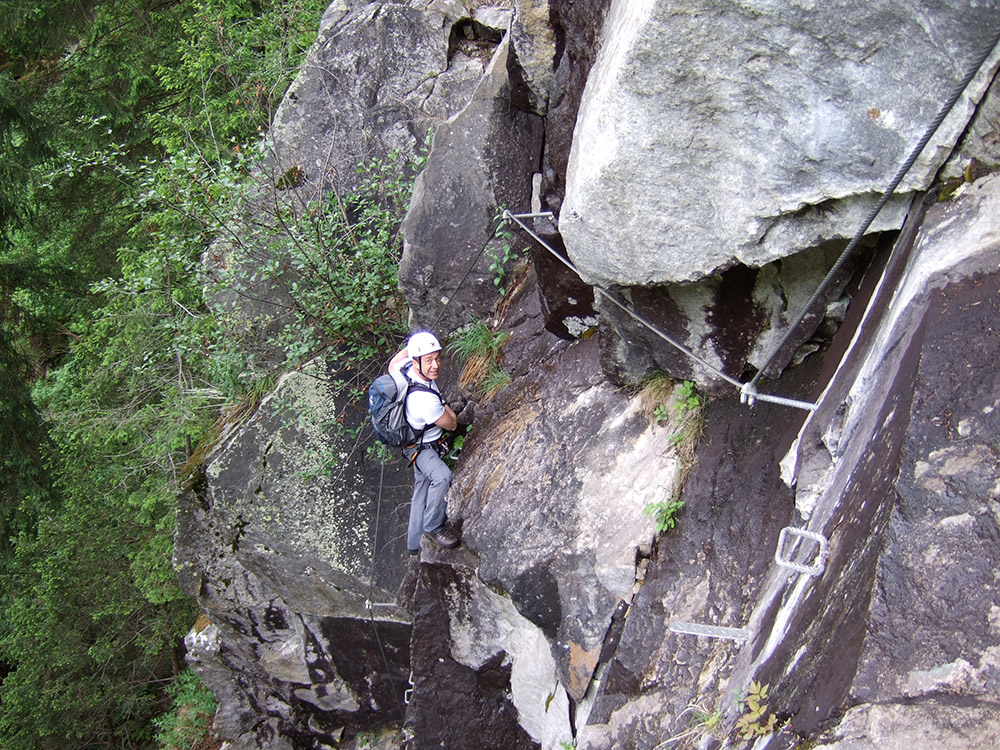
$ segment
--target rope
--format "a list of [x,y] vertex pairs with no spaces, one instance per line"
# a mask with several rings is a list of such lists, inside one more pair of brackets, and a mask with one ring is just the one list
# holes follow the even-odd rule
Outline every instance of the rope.
[[[723,372],[690,349],[663,332],[600,286],[593,285],[594,291],[672,346],[719,378],[740,389],[740,402],[753,406],[757,399],[781,405],[812,411],[818,409],[816,404],[757,392],[756,386],[760,379],[801,324],[808,312],[832,281],[861,240],[878,214],[891,198],[896,189],[977,73],[1000,41],[1000,28],[998,28],[989,42],[954,89],[938,113],[888,186],[877,203],[811,297],[765,362],[750,381],[743,383]],[[577,275],[577,269],[521,220],[531,218],[555,218],[552,212],[515,215],[505,209],[503,217],[514,221],[554,257]]]
[[[592,285],[595,292],[612,303],[653,333],[720,378],[741,390],[741,400],[752,405],[757,399],[791,407],[812,411],[817,408],[815,404],[807,402],[759,393],[754,389],[747,390],[747,386],[714,366],[690,349],[659,329],[649,321],[631,309],[613,295],[598,285]],[[521,216],[505,211],[503,216],[514,221],[557,259],[575,273],[576,269],[569,261],[557,252],[533,230],[521,221]],[[541,215],[537,214],[530,215],[534,218],[540,217],[553,218],[553,214],[549,212]]]
[[899,170],[877,204],[870,213],[840,256],[775,348],[770,356],[747,385],[751,387],[755,386],[764,373],[787,343],[819,297],[826,289],[858,244],[880,211],[888,202],[899,185],[931,138],[954,107],[960,97],[1000,41],[1000,28],[998,28],[991,39],[953,91]]

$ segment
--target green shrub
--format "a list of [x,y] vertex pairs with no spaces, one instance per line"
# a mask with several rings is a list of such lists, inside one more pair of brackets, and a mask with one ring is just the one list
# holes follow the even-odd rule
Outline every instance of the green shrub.
[[159,750],[208,750],[219,747],[220,743],[211,728],[211,724],[217,705],[213,694],[202,682],[196,673],[189,669],[177,675],[169,691],[172,698],[172,706],[168,712],[156,720],[157,733],[156,740]]
[[476,321],[453,335],[447,346],[448,351],[456,354],[464,364],[459,379],[460,387],[469,389],[483,397],[489,397],[511,382],[510,376],[502,370],[502,349],[510,338],[510,334],[504,331],[494,332],[484,322]]
[[671,530],[676,526],[678,514],[685,502],[674,499],[668,499],[652,502],[646,505],[642,513],[652,518],[656,525],[656,529],[657,533],[661,533]]

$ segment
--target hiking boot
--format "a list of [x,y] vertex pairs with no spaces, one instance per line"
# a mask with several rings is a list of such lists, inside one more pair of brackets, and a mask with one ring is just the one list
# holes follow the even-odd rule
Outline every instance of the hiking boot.
[[457,547],[460,543],[458,536],[453,531],[443,525],[441,528],[433,532],[425,532],[425,535],[433,542],[440,547],[448,549]]

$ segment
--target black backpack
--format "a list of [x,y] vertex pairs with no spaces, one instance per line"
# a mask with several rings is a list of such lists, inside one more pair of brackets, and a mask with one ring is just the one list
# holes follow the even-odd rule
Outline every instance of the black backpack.
[[407,386],[402,389],[397,388],[397,383],[391,374],[382,374],[372,383],[368,392],[368,404],[372,425],[378,440],[391,447],[401,447],[415,444],[421,439],[426,427],[418,432],[411,427],[405,417],[406,396],[412,390],[421,390],[433,393],[438,393],[430,388],[414,381],[407,377]]

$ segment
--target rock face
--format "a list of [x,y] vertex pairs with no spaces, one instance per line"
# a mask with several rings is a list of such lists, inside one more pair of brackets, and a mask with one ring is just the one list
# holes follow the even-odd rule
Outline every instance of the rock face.
[[375,157],[383,158],[396,149],[409,156],[424,142],[428,129],[463,108],[484,71],[482,62],[450,47],[452,32],[468,16],[460,2],[354,2],[333,2],[324,15],[317,40],[300,75],[291,86],[276,113],[272,129],[277,175],[294,166],[302,167],[304,183],[326,188],[334,183],[344,195],[356,186],[356,167]]
[[[558,228],[570,256],[585,280],[606,287],[652,287],[658,291],[635,308],[662,321],[666,332],[733,378],[768,360],[767,342],[783,335],[798,309],[783,309],[802,285],[815,287],[830,265],[807,265],[796,274],[776,260],[810,249],[818,257],[845,246],[984,44],[996,6],[971,9],[963,5],[904,8],[886,3],[822,7],[798,4],[726,6],[696,1],[679,4],[651,1],[612,3],[601,51],[587,82],[566,174],[566,199],[559,208]],[[907,175],[898,194],[875,219],[870,231],[898,229],[910,201],[905,192],[927,187],[959,137],[995,71],[998,57],[993,55]],[[691,373],[671,346],[652,336],[635,341],[627,320],[611,305],[599,305],[621,339],[612,367],[629,380],[641,379],[653,365],[717,391],[720,377],[703,369]],[[733,299],[750,313],[737,341],[727,327]],[[767,375],[774,377],[792,358],[794,348],[784,352]],[[732,268],[744,281],[733,287],[731,275],[704,279]],[[759,288],[750,269],[767,268]]]
[[[690,728],[679,718],[688,703],[735,718],[735,698],[754,678],[770,686],[771,708],[786,724],[773,747],[788,747],[817,734],[843,705],[856,706],[832,733],[829,748],[902,747],[909,738],[943,736],[941,746],[989,746],[996,722],[980,722],[995,711],[998,645],[996,580],[998,520],[994,439],[997,384],[986,355],[1000,345],[997,329],[1000,179],[993,176],[970,186],[954,203],[932,208],[909,259],[910,236],[898,245],[878,286],[869,282],[871,298],[850,347],[809,419],[763,404],[752,411],[723,401],[708,414],[710,440],[684,496],[692,515],[683,520],[713,525],[707,539],[686,525],[682,539],[661,545],[602,680],[589,723],[578,732],[578,748],[651,747]],[[821,575],[796,573],[773,562],[780,525],[822,533],[829,545]],[[665,630],[670,621],[747,628],[747,643],[694,637]],[[782,549],[782,558],[811,566],[819,548],[811,542]],[[782,486],[775,459],[792,445],[783,469],[793,488]],[[750,525],[753,547],[741,546],[733,533]]]
[[[345,725],[373,728],[399,717],[409,666],[410,617],[391,603],[403,572],[397,562],[404,554],[409,469],[400,459],[382,469],[345,430],[357,426],[360,418],[324,381],[330,374],[315,370],[286,377],[244,424],[231,430],[205,462],[205,469],[180,500],[174,562],[184,592],[196,598],[213,625],[188,637],[189,657],[221,701],[216,729],[235,748],[281,747],[284,740],[308,737],[330,743]],[[340,428],[333,423],[338,414],[344,421]],[[371,611],[365,602],[378,603]]]
[[[465,545],[479,557],[478,575],[484,582],[508,592],[519,611],[551,641],[559,681],[575,702],[583,699],[616,607],[630,599],[636,576],[636,555],[649,552],[652,525],[641,509],[662,496],[671,483],[677,466],[670,455],[669,431],[653,428],[649,414],[642,412],[637,400],[615,391],[600,371],[596,341],[590,338],[542,362],[477,414],[477,427],[486,435],[503,434],[503,441],[469,439],[465,461],[469,464],[453,488],[450,503],[464,520]],[[629,478],[605,481],[608,475]]]
[[[942,102],[981,48],[997,8],[956,3],[916,8],[883,3],[825,6],[802,4],[723,6],[699,0],[683,2],[613,2],[603,47],[587,83],[567,173],[567,191],[558,222],[571,257],[587,281],[607,286],[693,281],[740,263],[754,268],[830,239],[850,237],[928,125]],[[955,144],[992,75],[986,71],[903,183],[903,190],[925,189]],[[874,230],[900,227],[908,201],[904,195],[879,217]]]
[[[697,355],[702,362],[686,356],[618,306],[602,298],[598,306],[606,323],[605,369],[623,383],[635,382],[652,372],[665,371],[674,377],[695,381],[703,391],[724,394],[732,392],[731,381],[740,380],[745,370],[762,367],[843,250],[838,244],[831,243],[755,269],[739,265],[700,283],[633,288],[618,296],[620,303],[637,312],[657,330]],[[850,298],[848,288],[853,275],[861,273],[872,248],[861,251],[861,262],[848,260],[767,371],[769,376],[776,376],[792,361],[798,347],[808,341],[824,321],[835,328]]]
[[[471,750],[491,750],[498,747],[528,750],[539,747],[522,724],[549,738],[571,739],[564,692],[553,706],[543,690],[558,691],[545,638],[515,610],[509,601],[490,592],[475,575],[475,566],[470,556],[454,552],[436,562],[429,560],[421,565],[414,597],[416,603],[412,658],[414,685],[404,728],[412,735],[411,748],[462,747]],[[536,715],[547,713],[537,709],[548,701],[556,720],[553,727],[535,726],[514,705],[534,705]]]
[[[664,3],[653,0],[533,0],[488,4],[415,1],[331,4],[310,64],[283,105],[275,131],[315,188],[336,154],[338,176],[359,157],[417,143],[424,127],[435,129],[434,143],[403,229],[407,241],[399,276],[415,324],[447,333],[480,316],[511,334],[500,363],[512,382],[490,398],[459,390],[455,357],[446,354],[445,394],[471,425],[449,495],[449,520],[463,533],[461,548],[441,551],[425,539],[418,558],[403,552],[410,468],[373,462],[365,450],[361,403],[327,388],[332,372],[291,374],[248,418],[228,430],[180,501],[175,562],[181,582],[211,620],[188,636],[189,658],[221,700],[215,724],[232,750],[371,746],[390,748],[655,748],[736,740],[737,698],[753,679],[768,685],[778,730],[765,742],[773,750],[807,742],[834,749],[912,746],[931,736],[940,747],[987,747],[996,734],[1000,647],[997,375],[1000,245],[1000,177],[989,174],[991,105],[980,110],[947,174],[970,173],[950,202],[930,206],[901,193],[768,372],[783,395],[816,403],[814,412],[723,397],[707,406],[707,425],[675,529],[657,538],[643,507],[677,494],[677,422],[659,420],[631,383],[659,368],[716,388],[720,383],[589,287],[595,282],[735,379],[761,365],[929,119],[928,104],[961,75],[997,5],[927,7]],[[499,206],[525,212],[530,205],[558,213],[529,225],[581,270],[575,274],[533,246],[530,266],[518,272],[506,257],[503,300],[492,282],[506,254],[492,223]],[[996,63],[990,62],[905,185],[906,194],[926,186],[961,135]],[[682,634],[692,625],[737,629],[738,640]],[[789,528],[819,534],[823,540],[786,541]],[[662,394],[659,415],[679,413]]]
[[[557,747],[570,741],[601,653],[634,592],[638,559],[648,554],[654,530],[642,508],[669,493],[677,469],[670,427],[656,425],[637,399],[612,387],[600,370],[596,339],[567,344],[543,330],[537,295],[529,281],[510,302],[504,324],[513,335],[505,350],[505,365],[518,381],[476,408],[476,425],[467,440],[449,497],[449,516],[461,524],[464,548],[454,552],[422,551],[420,578],[413,593],[414,637],[411,645],[415,684],[406,723],[414,732],[409,747]],[[516,717],[507,740],[484,739],[483,704],[482,689],[487,683],[505,697],[493,719]],[[447,724],[429,727],[427,715],[446,710]],[[425,616],[438,624],[432,628],[421,627]],[[628,481],[606,481],[608,476],[628,476]]]
[[[894,725],[905,715],[911,725],[893,742],[900,743],[915,730],[940,731],[934,708],[956,698],[961,706],[946,709],[959,737],[966,735],[973,746],[996,733],[996,721],[979,724],[980,712],[996,713],[1000,672],[997,579],[1000,490],[997,485],[997,378],[993,364],[1000,337],[996,324],[1000,278],[996,272],[1000,251],[1000,179],[993,175],[969,186],[952,202],[931,208],[894,298],[879,313],[888,324],[851,385],[835,377],[828,394],[835,399],[846,393],[847,408],[825,429],[823,446],[801,440],[797,460],[811,468],[800,473],[799,483],[811,483],[826,459],[833,489],[846,470],[858,429],[870,429],[898,455],[898,478],[869,533],[883,547],[871,589],[867,630],[857,656],[858,670],[848,688],[849,703],[882,703],[869,709],[867,722],[882,714]],[[909,419],[894,430],[891,418],[865,426],[872,402],[892,379],[912,383],[912,400],[907,404],[905,388],[884,407],[909,411]],[[830,511],[830,494],[819,497],[809,526],[826,528],[831,537],[831,556],[836,555],[838,510]],[[847,739],[855,729],[842,731],[834,747],[851,747]],[[810,608],[807,594],[798,604],[792,621]],[[857,494],[856,504],[872,503],[873,496]],[[815,426],[806,424],[802,436],[816,435]],[[861,465],[854,473],[873,471]]]
[[294,270],[286,268],[280,280],[261,278],[260,269],[274,259],[271,244],[284,236],[287,219],[275,218],[275,205],[299,218],[318,205],[337,212],[336,200],[348,198],[360,182],[359,167],[377,161],[405,166],[423,152],[431,130],[468,106],[500,34],[485,24],[511,22],[502,14],[473,25],[472,16],[458,0],[400,2],[337,0],[325,12],[316,42],[276,113],[257,175],[259,183],[242,226],[217,239],[205,259],[208,281],[227,280],[226,284],[210,285],[212,300],[253,361],[273,362],[278,356],[268,339],[296,317],[287,288],[297,282]]
[[494,238],[502,205],[520,205],[531,198],[531,177],[539,158],[542,141],[541,118],[512,107],[506,67],[509,44],[502,42],[467,107],[435,130],[433,148],[415,186],[411,208],[403,224],[404,252],[399,271],[399,283],[411,306],[414,328],[432,328],[443,334],[458,328],[472,318],[485,318],[497,299],[494,264],[509,265],[501,239]]
[[[552,91],[548,99],[545,127],[545,143],[537,193],[537,206],[534,200],[531,206],[532,212],[544,208],[558,212],[565,192],[566,168],[572,146],[575,123],[587,78],[599,48],[600,35],[609,0],[553,0],[550,4],[550,17],[556,38],[561,40],[560,51],[554,62]],[[539,286],[547,328],[557,335],[574,339],[596,324],[593,289],[563,263],[536,247],[531,259],[538,270]],[[562,239],[552,221],[536,220],[532,226],[563,258],[567,257]]]

